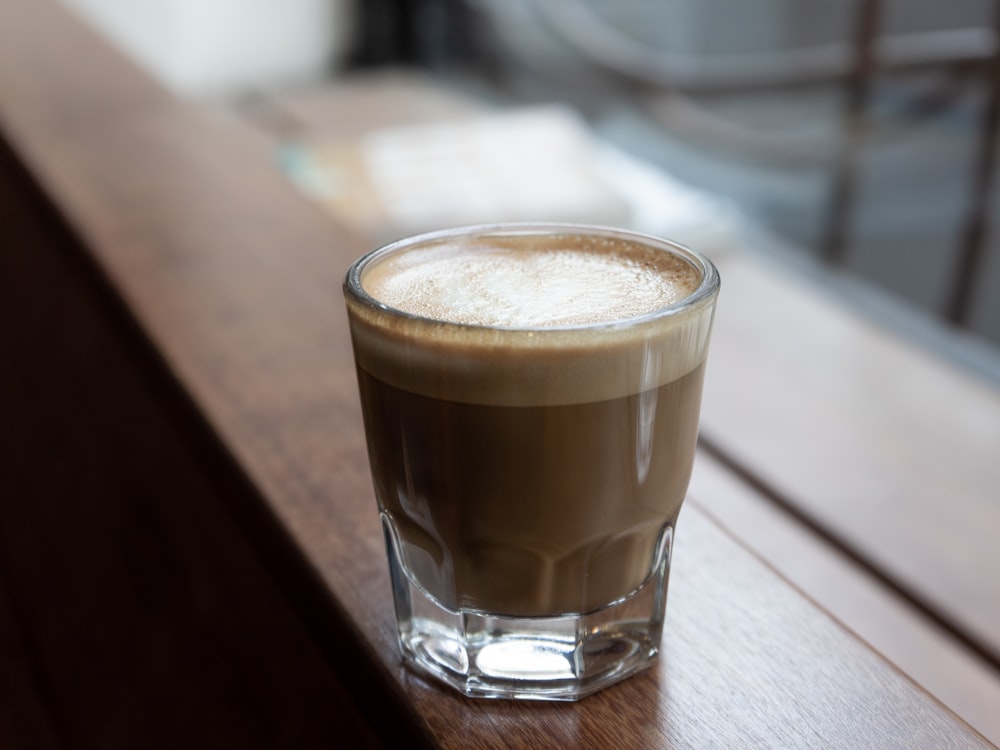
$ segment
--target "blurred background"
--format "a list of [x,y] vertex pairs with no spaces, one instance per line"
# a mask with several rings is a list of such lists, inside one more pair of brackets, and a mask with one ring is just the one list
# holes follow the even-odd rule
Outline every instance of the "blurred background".
[[[317,506],[343,485],[328,445],[342,425],[326,417],[341,391],[312,379],[327,361],[309,336],[283,327],[301,308],[282,309],[293,273],[269,290],[271,259],[286,251],[299,217],[318,219],[302,236],[361,248],[434,226],[506,220],[570,220],[629,226],[688,242],[719,262],[724,278],[702,413],[701,449],[691,500],[788,580],[995,742],[1000,735],[1000,589],[996,586],[1000,423],[1000,206],[995,183],[1000,104],[1000,0],[54,0],[79,14],[186,104],[162,96],[76,24],[11,45],[32,22],[5,27],[4,61],[40,63],[6,67],[1,141],[31,146],[27,171],[11,150],[0,210],[8,206],[0,296],[16,313],[0,316],[7,355],[0,370],[5,465],[0,495],[0,638],[0,678],[67,736],[147,737],[149,721],[180,734],[199,720],[255,742],[273,696],[275,737],[329,720],[335,737],[340,714],[328,711],[327,665],[315,646],[341,637],[297,630],[315,607],[309,596],[278,590],[284,567],[243,470],[214,435],[213,397],[243,425],[250,458]],[[178,392],[161,382],[160,362],[131,361],[150,347],[119,332],[119,310],[97,309],[105,289],[63,258],[78,255],[77,229],[150,291],[150,318],[177,342]],[[2,4],[6,19],[53,19],[46,2]],[[222,275],[240,295],[188,311],[185,289],[205,301]],[[35,170],[59,188],[59,222],[30,184]],[[212,369],[204,405],[186,392],[188,367]],[[212,204],[218,186],[239,186],[245,165],[248,198]],[[241,247],[227,239],[253,236],[251,272],[241,278]],[[218,248],[205,265],[194,254]]]
[[[172,90],[219,104],[273,137],[280,166],[301,188],[379,240],[434,225],[491,219],[558,218],[629,224],[694,242],[754,245],[811,275],[901,330],[1000,381],[1000,241],[993,227],[1000,203],[993,189],[998,102],[997,2],[991,0],[469,0],[72,0],[63,0],[93,21]],[[385,99],[411,111],[406,124],[383,119],[378,129],[344,125],[343,85],[381,87]],[[412,91],[415,82],[437,96],[434,123],[414,123]]]

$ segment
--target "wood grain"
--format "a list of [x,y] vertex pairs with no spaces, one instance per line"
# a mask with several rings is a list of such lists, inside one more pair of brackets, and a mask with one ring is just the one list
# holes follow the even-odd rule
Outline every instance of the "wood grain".
[[[6,0],[0,4],[0,134],[53,209],[35,228],[59,224],[74,242],[59,241],[60,255],[88,267],[80,307],[70,306],[48,324],[63,336],[20,338],[26,360],[50,379],[41,396],[63,394],[52,406],[72,404],[78,362],[90,363],[79,389],[88,404],[71,432],[53,435],[22,410],[18,422],[30,436],[18,489],[43,476],[43,461],[67,466],[65,481],[87,477],[103,517],[122,520],[112,537],[88,520],[88,507],[66,503],[56,469],[22,502],[6,503],[5,546],[16,560],[38,561],[41,571],[18,575],[19,597],[37,614],[29,628],[51,646],[38,668],[53,677],[68,723],[96,746],[124,746],[178,706],[203,717],[225,709],[209,738],[222,747],[251,741],[289,747],[289,731],[320,739],[346,732],[442,747],[678,747],[693,746],[986,747],[988,743],[811,603],[691,506],[682,516],[663,661],[656,669],[572,706],[469,701],[426,682],[400,666],[382,544],[368,475],[350,349],[339,287],[344,269],[363,244],[296,195],[260,153],[258,139],[199,107],[155,93],[146,105],[95,110],[92,100],[142,99],[142,76],[48,0]],[[95,605],[88,597],[88,581],[59,550],[79,530],[75,545],[93,551],[82,570],[103,573],[108,583]],[[85,337],[65,336],[75,317],[95,298],[108,306]],[[163,647],[151,657],[143,640],[172,602],[193,618],[164,619]],[[215,624],[219,629],[191,655],[173,651],[179,637]],[[40,284],[21,299],[40,314],[61,297]],[[124,613],[143,626],[120,640],[101,631]],[[93,419],[116,440],[93,446],[81,430]],[[245,643],[239,633],[243,612],[264,618]],[[150,657],[165,683],[138,679]],[[324,698],[330,706],[353,705],[357,713],[323,714]],[[176,722],[174,746],[184,746],[185,721]],[[123,695],[130,710],[123,716],[112,712]],[[52,51],[74,50],[73,65]]]
[[830,546],[725,468],[710,455],[703,452],[693,474],[690,503],[695,504],[725,529],[745,540],[763,560],[837,619],[996,744],[1000,739],[1000,718],[995,710],[1000,703],[1000,675],[938,624],[925,618],[907,601],[840,552]]
[[1000,584],[987,571],[1000,570],[1000,549],[994,539],[1000,520],[1000,397],[996,388],[906,343],[837,303],[820,288],[794,283],[781,267],[733,253],[717,258],[726,286],[719,304],[703,410],[703,436],[716,449],[753,475],[777,499],[792,505],[942,623],[1000,670]]

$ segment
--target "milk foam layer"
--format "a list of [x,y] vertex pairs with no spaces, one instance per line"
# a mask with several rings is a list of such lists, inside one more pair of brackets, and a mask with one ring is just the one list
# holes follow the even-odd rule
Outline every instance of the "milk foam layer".
[[[357,366],[379,380],[412,393],[462,403],[515,406],[570,404],[618,398],[654,389],[683,377],[705,361],[718,278],[710,264],[671,243],[611,230],[542,227],[511,232],[474,230],[445,236],[418,237],[374,253],[349,271],[345,290]],[[463,310],[479,309],[480,295],[462,280],[467,272],[451,273],[470,264],[488,265],[502,261],[535,271],[556,266],[583,283],[573,283],[575,292],[550,293],[563,301],[581,291],[573,306],[576,323],[567,322],[567,309],[549,309],[548,325],[540,326],[535,297],[546,295],[530,290],[531,284],[509,281],[505,288],[521,300],[518,304],[490,302],[500,308],[531,308],[532,317],[507,315],[504,323],[485,324],[483,315],[472,324],[456,323],[428,308],[423,287],[438,286],[463,298]],[[640,306],[633,305],[636,284],[649,292]],[[615,285],[619,275],[630,281],[623,289]],[[571,272],[571,260],[589,271]],[[539,279],[538,284],[559,285],[554,279]],[[448,284],[435,275],[447,272]]]
[[391,307],[416,316],[460,324],[509,328],[557,327],[613,322],[641,316],[664,308],[690,295],[699,286],[698,272],[682,258],[635,243],[606,237],[587,238],[552,235],[541,237],[490,237],[420,246],[370,267],[363,278],[364,289],[374,298]]

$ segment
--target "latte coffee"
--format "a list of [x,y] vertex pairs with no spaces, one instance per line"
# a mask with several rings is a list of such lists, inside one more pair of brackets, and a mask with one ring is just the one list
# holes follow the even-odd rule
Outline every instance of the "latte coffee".
[[[614,230],[524,225],[441,232],[389,246],[356,263],[348,277],[346,292],[372,475],[390,550],[405,581],[395,581],[443,612],[509,620],[581,618],[629,600],[659,575],[665,588],[670,541],[692,470],[704,368],[718,279],[713,267],[693,252],[666,242]],[[416,647],[406,640],[416,616],[400,623],[404,649]]]

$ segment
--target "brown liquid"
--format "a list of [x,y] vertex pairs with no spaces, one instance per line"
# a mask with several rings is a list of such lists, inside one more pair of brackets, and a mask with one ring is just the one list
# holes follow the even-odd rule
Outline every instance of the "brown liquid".
[[[424,307],[404,316],[347,294],[372,473],[380,506],[392,521],[408,571],[418,585],[445,606],[507,615],[546,616],[593,611],[629,595],[650,576],[659,537],[676,519],[687,488],[694,451],[704,363],[711,324],[712,300],[707,298],[676,313],[614,323],[622,315],[646,315],[648,311],[622,313],[584,325],[553,320],[549,328],[509,321],[436,322]],[[681,283],[680,297],[691,294],[701,276],[685,259],[638,242],[570,235],[454,239],[376,261],[361,274],[366,291],[392,308],[404,303],[381,296],[398,270],[422,263],[425,256],[461,260],[464,253],[488,253],[499,259],[555,250],[571,255],[575,247],[589,261],[594,254],[664,277],[667,287]],[[577,300],[585,316],[588,300],[627,296],[617,285],[607,288],[602,274],[579,274],[589,287]],[[467,288],[461,279],[449,278],[442,291],[461,294]],[[438,277],[436,272],[414,286],[420,289]],[[654,303],[654,312],[675,300]]]
[[550,615],[591,611],[627,596],[649,576],[660,531],[675,522],[689,481],[695,443],[702,377],[701,366],[675,382],[648,392],[600,402],[550,406],[517,407],[464,404],[404,392],[358,371],[377,497],[394,523],[407,567],[422,588],[445,606],[510,615]]

